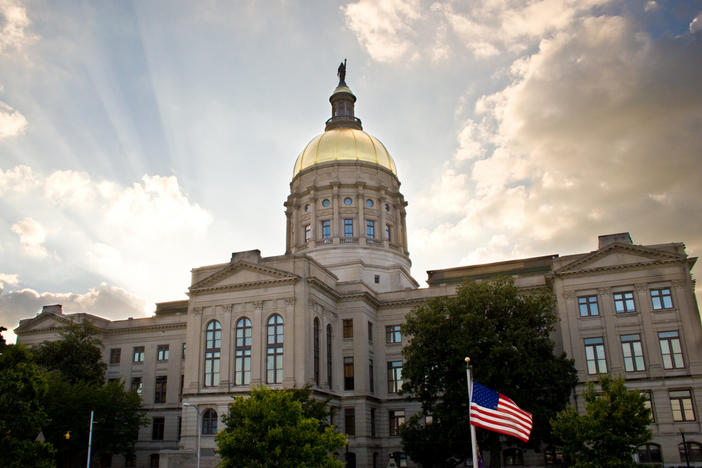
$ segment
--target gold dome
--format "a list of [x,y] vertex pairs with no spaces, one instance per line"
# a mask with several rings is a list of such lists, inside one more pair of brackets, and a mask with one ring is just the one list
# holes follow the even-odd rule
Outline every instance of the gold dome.
[[397,175],[395,163],[382,143],[376,138],[361,130],[350,128],[335,128],[324,132],[311,140],[297,158],[294,167],[293,178],[303,170],[317,164],[333,161],[362,161],[376,164],[388,170]]

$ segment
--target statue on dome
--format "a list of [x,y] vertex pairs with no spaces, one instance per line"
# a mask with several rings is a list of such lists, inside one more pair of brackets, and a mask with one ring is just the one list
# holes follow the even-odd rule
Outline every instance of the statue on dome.
[[347,85],[345,84],[346,66],[346,59],[344,59],[344,61],[339,65],[338,69],[337,74],[339,78],[339,86],[343,85]]

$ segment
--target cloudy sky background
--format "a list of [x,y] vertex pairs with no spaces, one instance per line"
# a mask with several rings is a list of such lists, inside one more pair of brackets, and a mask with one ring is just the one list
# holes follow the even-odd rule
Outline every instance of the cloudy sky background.
[[228,261],[232,251],[259,248],[266,257],[284,253],[284,207],[295,158],[308,141],[323,130],[340,59],[348,58],[347,82],[358,97],[356,109],[365,130],[382,140],[396,161],[408,207],[408,230],[414,276],[424,285],[425,270],[539,255],[578,253],[595,249],[598,234],[630,231],[635,243],[685,242],[689,255],[702,255],[702,1],[513,0],[437,1],[407,0],[220,2],[211,1],[67,2],[0,0],[0,324],[13,330],[20,318],[33,316],[44,304],[61,303],[68,312],[89,312],[112,318],[150,315],[156,302],[185,298],[191,267]]

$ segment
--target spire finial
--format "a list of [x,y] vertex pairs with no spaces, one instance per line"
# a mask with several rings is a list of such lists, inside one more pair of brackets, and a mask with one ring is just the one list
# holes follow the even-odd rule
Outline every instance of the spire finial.
[[343,62],[341,62],[338,68],[337,73],[337,74],[339,78],[339,85],[337,86],[346,86],[345,80],[346,72],[346,61],[347,63],[346,57]]

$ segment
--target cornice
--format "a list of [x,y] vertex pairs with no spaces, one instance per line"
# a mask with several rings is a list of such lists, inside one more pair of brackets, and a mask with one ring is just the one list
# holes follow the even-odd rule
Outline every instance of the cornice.
[[641,262],[597,267],[593,268],[587,268],[571,271],[562,271],[554,272],[554,275],[558,277],[586,276],[590,274],[611,271],[641,270],[646,269],[652,266],[681,263],[680,259],[676,260],[670,259],[672,260],[656,260],[648,262]]
[[[108,336],[130,334],[138,334],[149,333],[155,331],[167,331],[172,330],[185,329],[187,325],[186,321],[183,322],[137,326],[132,326],[121,328],[113,328],[95,327],[99,334],[103,336]],[[17,336],[26,336],[37,335],[55,332],[62,332],[66,327],[60,326],[58,327],[54,327],[36,330],[20,331]]]
[[215,293],[232,291],[246,289],[258,289],[273,286],[279,286],[291,284],[295,284],[300,278],[296,276],[286,278],[278,279],[264,280],[249,282],[225,285],[209,287],[203,287],[197,288],[191,287],[189,295],[194,296],[211,293]]

